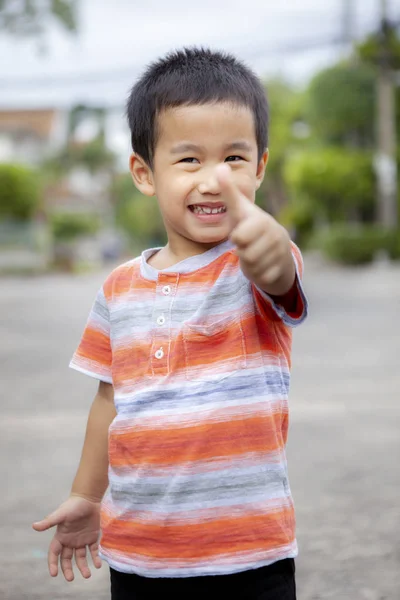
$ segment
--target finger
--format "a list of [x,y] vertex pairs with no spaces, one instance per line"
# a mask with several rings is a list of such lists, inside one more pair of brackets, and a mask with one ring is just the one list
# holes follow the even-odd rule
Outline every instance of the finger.
[[265,233],[255,237],[250,243],[246,244],[242,244],[238,242],[235,242],[238,248],[237,252],[240,259],[244,261],[249,264],[253,264],[254,265],[258,263],[265,262],[266,258],[270,256],[274,252],[269,243],[267,235]]
[[54,537],[50,544],[48,552],[48,566],[49,572],[52,577],[56,577],[58,574],[58,569],[59,557],[62,551],[62,544],[56,539]]
[[89,547],[91,554],[92,560],[94,565],[97,569],[101,568],[102,564],[102,562],[98,554],[98,543],[96,542]]
[[264,239],[264,245],[269,239],[269,235],[266,241],[266,235],[268,235],[268,224],[264,218],[259,218],[257,214],[256,218],[254,217],[245,219],[238,223],[231,233],[230,238],[235,245],[239,247],[245,247],[251,245],[260,239]]
[[62,550],[60,562],[62,571],[66,580],[70,582],[74,580],[74,575],[72,566],[73,548],[68,548],[64,546]]
[[227,164],[217,165],[216,172],[216,176],[221,189],[221,193],[227,208],[227,211],[232,220],[234,225],[238,223],[249,214],[249,209],[253,208],[253,203],[244,196],[239,190],[233,181],[231,168]]
[[90,578],[91,574],[87,561],[86,547],[81,547],[83,548],[76,548],[75,551],[75,561],[78,568],[84,578]]
[[42,520],[38,522],[33,523],[32,526],[36,531],[44,531],[54,526],[60,524],[64,520],[65,516],[65,511],[59,508]]
[[282,275],[282,269],[278,265],[274,265],[267,269],[264,276],[264,279],[267,285],[271,285],[278,281]]

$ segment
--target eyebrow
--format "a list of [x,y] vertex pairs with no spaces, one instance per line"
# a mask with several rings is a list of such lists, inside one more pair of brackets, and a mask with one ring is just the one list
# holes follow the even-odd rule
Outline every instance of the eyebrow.
[[252,149],[251,145],[248,142],[244,141],[236,141],[225,147],[225,151],[232,150],[240,150],[248,152],[250,152]]
[[202,146],[197,146],[196,144],[188,143],[182,143],[177,145],[171,149],[171,154],[179,154],[187,152],[200,152],[205,150]]
[[[187,152],[193,152],[197,153],[200,152],[204,152],[204,147],[195,144],[189,143],[182,143],[177,145],[171,149],[171,154],[179,154]],[[251,145],[245,141],[236,141],[227,145],[224,149],[224,151],[228,151],[237,150],[241,151],[250,152],[252,149]]]

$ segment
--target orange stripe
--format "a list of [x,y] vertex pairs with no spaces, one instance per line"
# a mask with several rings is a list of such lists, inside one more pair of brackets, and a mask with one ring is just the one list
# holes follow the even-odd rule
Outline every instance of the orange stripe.
[[105,296],[108,302],[113,298],[119,297],[125,294],[131,290],[133,281],[134,283],[134,288],[135,292],[146,289],[153,290],[155,282],[142,279],[140,275],[140,269],[139,262],[133,265],[123,266],[120,267],[110,275],[103,286]]
[[104,549],[115,549],[124,554],[139,554],[148,558],[165,559],[205,559],[223,554],[233,555],[250,551],[267,552],[294,541],[294,516],[293,509],[289,508],[272,514],[256,516],[252,515],[239,518],[227,518],[199,524],[171,524],[171,515],[168,519],[168,523],[163,527],[154,526],[133,520],[114,520],[103,513],[102,520],[103,537],[101,543]]
[[76,352],[77,357],[82,357],[87,360],[91,360],[108,367],[111,365],[111,354],[110,341],[108,336],[98,330],[94,329],[88,325],[85,330],[80,344]]
[[119,431],[115,428],[110,430],[110,465],[116,468],[129,465],[145,464],[152,465],[176,465],[193,461],[204,461],[218,457],[238,456],[244,452],[249,453],[267,453],[279,451],[282,447],[282,438],[276,434],[278,415],[268,414],[266,415],[221,422],[211,422],[183,428],[153,429],[138,430],[133,427],[127,431],[123,429]]

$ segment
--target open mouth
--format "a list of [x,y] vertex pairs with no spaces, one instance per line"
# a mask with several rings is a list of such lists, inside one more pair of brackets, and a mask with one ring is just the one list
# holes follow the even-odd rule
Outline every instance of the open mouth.
[[215,207],[208,206],[204,205],[199,205],[195,204],[197,205],[189,205],[189,208],[193,213],[198,214],[221,214],[226,212],[226,207],[222,205]]

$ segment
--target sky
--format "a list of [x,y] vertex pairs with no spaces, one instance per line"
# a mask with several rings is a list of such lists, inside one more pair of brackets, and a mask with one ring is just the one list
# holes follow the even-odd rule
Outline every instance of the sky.
[[[68,107],[77,103],[122,107],[132,85],[147,63],[168,51],[187,45],[204,45],[234,52],[263,77],[282,76],[297,85],[304,85],[318,69],[328,66],[347,53],[349,45],[330,43],[343,37],[344,31],[344,9],[346,2],[350,9],[352,38],[358,39],[373,28],[378,21],[380,0],[207,0],[189,2],[185,0],[147,0],[143,2],[128,0],[80,0],[78,34],[70,36],[56,24],[50,24],[45,40],[46,50],[42,52],[37,41],[14,39],[5,35],[0,39],[0,106],[4,108],[37,107]],[[400,0],[387,0],[390,18],[400,19]]]

